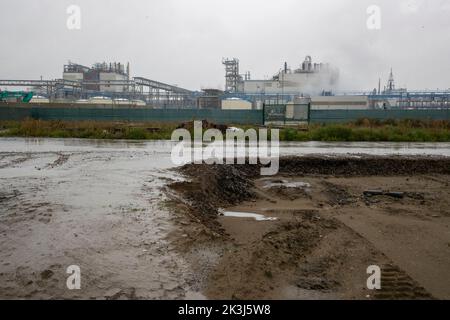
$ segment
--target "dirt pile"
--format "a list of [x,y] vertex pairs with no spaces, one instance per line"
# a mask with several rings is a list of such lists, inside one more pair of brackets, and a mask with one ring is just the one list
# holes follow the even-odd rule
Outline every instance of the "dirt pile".
[[191,179],[190,181],[176,182],[170,185],[169,188],[181,194],[183,203],[190,214],[201,222],[205,226],[216,232],[223,233],[216,221],[218,213],[218,208],[230,206],[256,197],[256,194],[252,191],[253,183],[246,174],[239,169],[239,167],[231,165],[196,165],[190,164],[177,169],[184,175]]
[[354,198],[348,191],[341,187],[328,181],[323,181],[322,184],[325,188],[325,194],[326,194],[328,198],[328,202],[332,205],[346,205],[355,202]]
[[[181,195],[182,200],[192,215],[201,221],[205,225],[217,232],[221,230],[214,220],[217,215],[217,208],[231,206],[258,197],[253,188],[253,179],[260,176],[261,165],[225,165],[188,164],[176,170],[178,170],[191,181],[173,183],[169,188]],[[279,176],[312,176],[316,175],[347,176],[391,176],[417,174],[450,174],[450,159],[437,157],[390,157],[362,155],[358,157],[317,156],[297,157],[284,157],[280,159],[280,165]],[[345,191],[324,181],[328,185],[329,194],[334,204],[340,205],[350,203],[354,201]],[[288,199],[294,200],[300,197],[309,196],[299,191],[281,187],[272,192]]]
[[[219,130],[224,134],[225,134],[228,127],[228,126],[222,124],[218,124],[211,122],[206,121],[208,120],[203,120],[201,121],[202,125],[202,130],[215,129]],[[177,128],[178,129],[186,129],[190,131],[194,131],[194,122],[192,121],[187,121],[189,122],[184,122],[180,124]]]
[[328,157],[316,156],[314,157],[288,157],[280,159],[280,173],[287,175],[313,175],[360,176],[364,175],[377,176],[399,175],[422,174],[427,174],[431,173],[440,174],[450,174],[450,158],[428,157],[388,157],[382,156],[338,157]]

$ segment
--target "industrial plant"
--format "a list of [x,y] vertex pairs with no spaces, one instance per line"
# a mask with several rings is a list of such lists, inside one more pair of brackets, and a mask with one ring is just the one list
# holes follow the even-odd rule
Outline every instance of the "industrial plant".
[[292,70],[285,61],[284,67],[269,80],[251,80],[249,71],[243,76],[239,74],[239,60],[235,58],[222,60],[226,70],[226,91],[232,93],[238,92],[248,94],[267,94],[271,95],[276,94],[286,94],[297,95],[301,93],[311,95],[323,92],[333,92],[339,79],[339,71],[328,64],[320,63],[313,63],[311,56],[307,56],[297,69]]
[[[367,92],[343,91],[338,90],[340,75],[338,68],[327,63],[314,61],[309,55],[291,68],[287,61],[268,79],[252,79],[250,71],[240,73],[240,61],[236,58],[223,58],[222,63],[225,70],[225,90],[214,89],[192,90],[138,76],[131,77],[129,63],[109,62],[94,63],[91,67],[69,61],[62,69],[62,78],[51,80],[0,80],[0,86],[3,90],[1,97],[2,102],[16,102],[32,93],[34,97],[26,102],[34,104],[49,104],[54,103],[76,105],[117,105],[158,109],[191,109],[262,110],[264,105],[291,104],[302,104],[309,103],[313,110],[335,110],[398,109],[433,109],[448,108],[450,104],[450,90],[418,91],[410,91],[396,88],[392,68],[386,84],[382,90],[380,81],[377,88]],[[23,94],[7,89],[21,87]]]
[[125,65],[117,62],[104,63],[96,63],[89,67],[69,61],[63,68],[62,78],[53,80],[0,80],[0,87],[26,87],[28,91],[32,91],[35,96],[30,103],[67,103],[105,105],[115,104],[137,106],[149,106],[155,108],[188,108],[196,105],[196,93],[192,91],[168,84],[141,77],[130,77],[130,67],[129,62]]
[[[311,56],[307,56],[297,68],[291,69],[286,61],[283,66],[271,79],[257,80],[251,79],[251,72],[240,74],[239,60],[237,58],[223,59],[222,63],[225,67],[225,93],[218,97],[224,106],[223,100],[235,100],[234,106],[237,98],[243,101],[250,101],[253,109],[261,109],[263,104],[281,104],[310,102],[312,110],[341,110],[345,109],[352,110],[379,109],[423,109],[428,108],[437,109],[450,107],[450,90],[418,91],[410,91],[396,88],[392,68],[384,89],[381,91],[381,79],[376,90],[364,92],[350,90],[346,92],[338,89],[340,74],[338,68],[326,63],[314,63]],[[248,104],[242,103],[243,108],[248,108]]]

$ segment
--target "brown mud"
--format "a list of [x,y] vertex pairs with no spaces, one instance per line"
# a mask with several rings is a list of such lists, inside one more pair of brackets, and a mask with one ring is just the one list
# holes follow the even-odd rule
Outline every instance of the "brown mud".
[[[186,181],[173,183],[168,189],[171,207],[176,214],[180,227],[169,237],[191,265],[197,277],[192,285],[208,298],[229,299],[450,299],[450,279],[447,275],[450,265],[450,159],[437,157],[310,156],[281,158],[278,176],[261,178],[259,165],[186,165],[178,170],[186,177]],[[367,268],[372,265],[381,267],[381,290],[369,290],[366,285],[368,277]],[[222,215],[224,209],[228,211],[260,214],[277,220],[258,221],[250,217],[240,218]],[[364,194],[368,190],[382,190],[386,192],[401,192],[402,198],[385,195],[371,196]]]
[[[179,176],[165,170],[170,167],[170,153],[161,152],[156,154],[143,150],[119,147],[113,149],[90,142],[80,147],[69,140],[57,141],[27,141],[24,150],[20,151],[21,140],[14,140],[9,149],[20,149],[14,152],[0,151],[0,299],[180,299],[197,297],[189,285],[191,275],[188,265],[164,238],[175,227],[171,221],[171,215],[160,203],[165,199],[161,187]],[[81,289],[72,291],[66,284],[68,277],[67,268],[73,265],[80,266]],[[4,149],[8,141],[3,140],[0,144]]]

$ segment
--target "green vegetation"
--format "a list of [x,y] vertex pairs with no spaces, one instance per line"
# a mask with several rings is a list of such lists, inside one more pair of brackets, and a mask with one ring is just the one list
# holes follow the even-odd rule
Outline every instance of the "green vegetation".
[[450,121],[429,121],[407,120],[397,121],[393,120],[383,121],[369,120],[365,119],[353,123],[341,124],[312,125],[306,130],[299,130],[299,128],[290,128],[282,129],[280,133],[280,140],[285,141],[364,141],[387,142],[450,142]]
[[75,138],[106,139],[157,140],[170,139],[172,131],[177,127],[172,124],[148,123],[106,122],[96,121],[47,121],[27,119],[22,121],[0,121],[0,137],[14,136],[23,137],[40,137],[63,138]]
[[[348,124],[316,124],[308,126],[299,126],[280,129],[280,141],[381,141],[404,142],[450,142],[450,121],[391,120],[383,121],[362,119]],[[141,123],[86,121],[47,121],[27,119],[22,121],[0,121],[0,137],[9,137],[13,136],[24,137],[80,138],[103,139],[164,140],[170,139],[172,132],[180,124],[170,123]],[[240,126],[246,131],[253,126]]]

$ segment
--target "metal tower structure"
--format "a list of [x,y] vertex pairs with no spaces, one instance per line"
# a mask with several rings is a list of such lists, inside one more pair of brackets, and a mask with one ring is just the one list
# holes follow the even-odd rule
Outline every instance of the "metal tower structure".
[[239,60],[235,58],[231,59],[226,58],[228,59],[223,59],[222,62],[225,67],[225,76],[226,80],[225,91],[230,93],[234,93],[238,91],[238,84],[241,79],[241,77],[239,73]]
[[386,88],[388,92],[391,92],[395,90],[395,85],[393,73],[392,68],[391,69],[389,79],[387,84],[387,88]]

